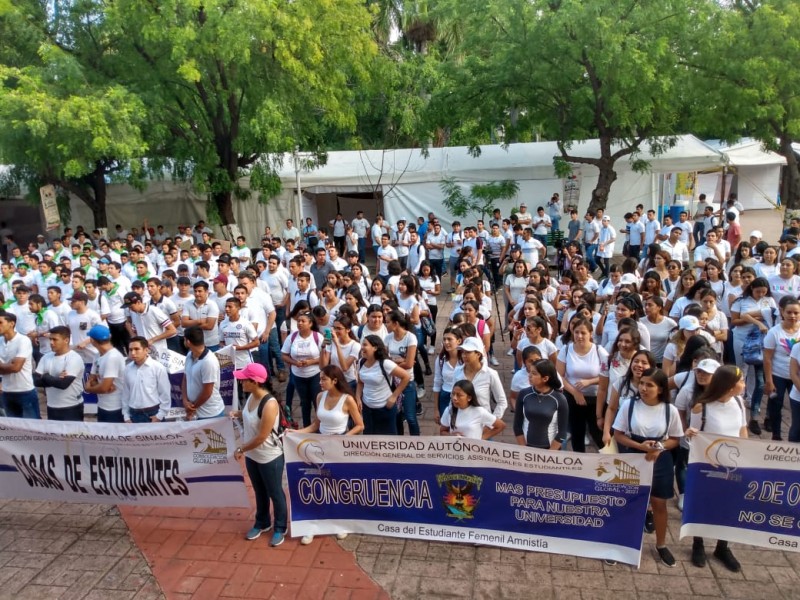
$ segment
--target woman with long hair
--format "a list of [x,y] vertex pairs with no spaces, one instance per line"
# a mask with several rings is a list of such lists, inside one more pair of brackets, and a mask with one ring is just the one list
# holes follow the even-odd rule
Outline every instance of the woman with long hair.
[[364,435],[397,435],[397,401],[412,378],[408,372],[389,359],[386,347],[382,339],[375,335],[368,335],[362,340],[361,359],[357,370],[358,382],[356,393],[356,401],[362,412],[364,424]]
[[555,367],[550,360],[542,359],[535,362],[529,370],[530,386],[519,391],[513,427],[516,440],[521,445],[540,449],[561,450],[566,439],[569,416],[568,402],[561,391],[562,385]]
[[320,364],[323,368],[332,365],[342,370],[344,379],[351,389],[351,393],[355,393],[357,384],[356,369],[356,363],[360,356],[361,344],[357,342],[353,333],[353,325],[351,319],[341,313],[333,322],[331,339],[323,342]]
[[653,244],[657,249],[651,258],[645,259],[645,266],[641,271],[643,276],[650,272],[654,272],[658,274],[660,279],[662,282],[670,278],[670,272],[668,268],[668,265],[671,259],[670,254],[662,249],[659,244]]
[[714,337],[713,347],[721,360],[723,355],[724,345],[726,342],[729,334],[728,323],[728,319],[719,308],[719,300],[718,295],[713,288],[702,292],[700,298],[700,305],[706,315],[707,319],[705,326],[705,330]]
[[327,283],[322,286],[320,291],[321,299],[320,305],[326,310],[328,318],[327,326],[331,326],[338,315],[339,309],[344,303],[336,294],[336,289],[331,284]]
[[505,277],[504,284],[504,292],[506,303],[507,315],[513,306],[519,303],[523,296],[528,283],[528,270],[526,262],[520,259],[513,263],[513,272]]
[[356,318],[356,324],[360,325],[366,323],[367,311],[367,306],[363,298],[360,288],[356,285],[352,285],[345,290],[344,299],[345,305],[349,306],[353,311]]
[[644,303],[649,297],[660,297],[665,296],[662,285],[661,277],[654,271],[649,271],[643,276],[641,284],[639,288],[639,293]]
[[501,419],[507,407],[507,397],[498,373],[493,369],[489,367],[485,359],[485,351],[481,342],[476,338],[468,335],[467,328],[468,324],[463,324],[463,342],[459,345],[460,355],[460,363],[455,367],[453,376],[455,380],[465,379],[471,382],[475,389],[477,399],[481,406],[491,411],[491,402],[495,402],[493,414]]
[[760,263],[753,257],[751,244],[747,241],[741,241],[732,258],[728,261],[727,268],[729,271],[732,266],[741,264],[743,266],[752,267],[754,268]]
[[555,362],[557,355],[557,349],[554,343],[544,336],[547,329],[547,324],[543,318],[538,315],[526,320],[523,328],[519,330],[512,342],[512,348],[514,348],[516,353],[516,364],[523,364],[522,355],[525,348],[529,346],[535,346],[539,349],[542,356]]
[[686,307],[692,304],[700,304],[700,299],[702,292],[712,287],[709,281],[701,279],[692,285],[682,297],[676,298],[670,309],[669,314],[670,318],[677,320],[681,318],[684,314]]
[[[411,330],[412,326],[408,316],[396,309],[387,315],[386,324],[389,333],[384,341],[386,345],[388,356],[401,368],[409,372],[413,371],[418,349],[418,338]],[[403,396],[402,413],[409,426],[409,431],[412,436],[420,436],[420,430],[417,418],[417,391],[416,386],[407,386],[404,391]]]
[[762,261],[753,266],[758,277],[762,277],[767,278],[778,273],[779,269],[778,256],[778,250],[773,246],[769,246],[762,252]]
[[[299,433],[319,433],[325,435],[357,435],[363,432],[364,426],[360,411],[351,389],[347,382],[341,369],[334,365],[328,365],[321,370],[320,377],[320,384],[321,392],[316,399],[318,409],[314,420],[310,426],[298,430]],[[352,421],[352,427],[348,426]]]
[[230,412],[231,419],[242,419],[242,443],[234,452],[234,458],[245,457],[245,465],[254,491],[256,503],[255,523],[245,536],[247,540],[254,540],[274,527],[274,531],[269,546],[277,546],[283,543],[288,525],[288,510],[282,482],[285,461],[282,442],[278,435],[281,408],[268,383],[266,367],[258,363],[250,363],[243,369],[234,371],[234,376],[240,383],[248,396],[241,410]]
[[664,305],[664,298],[657,296],[652,296],[645,301],[644,309],[646,314],[638,320],[648,331],[650,338],[650,349],[655,357],[658,365],[662,364],[664,353],[671,334],[677,325],[675,321],[663,315]]
[[676,363],[683,354],[688,340],[697,335],[701,329],[700,321],[695,317],[691,316],[684,316],[679,320],[677,328],[672,335],[664,351],[663,369],[669,378],[676,373]]
[[289,335],[284,342],[281,350],[284,362],[291,366],[292,380],[301,403],[302,416],[304,428],[311,424],[311,410],[319,391],[319,380],[321,352],[323,337],[315,330],[312,314],[307,312],[296,315],[297,331]]
[[[435,329],[438,312],[437,298],[441,291],[441,283],[440,279],[433,269],[431,264],[428,260],[424,260],[420,264],[419,278],[418,279],[419,287],[424,293],[426,300],[429,317],[432,321]],[[430,341],[428,348],[428,354],[434,354],[436,345],[436,333],[434,328],[434,333],[428,337]]]
[[[785,296],[780,303],[781,322],[767,331],[763,344],[764,395],[768,397],[767,413],[771,424],[772,440],[781,440],[782,412],[786,392],[791,390],[792,384],[790,361],[794,345],[800,342],[800,300],[792,296]],[[762,399],[754,396],[751,400],[751,414],[748,427],[753,434],[757,435],[761,433],[757,419]],[[799,441],[792,440],[790,435],[789,441]]]
[[710,284],[712,289],[716,292],[718,300],[718,305],[721,309],[723,299],[725,295],[727,287],[727,284],[724,270],[720,262],[712,258],[708,258],[705,262],[704,272],[706,279]]
[[469,380],[458,380],[453,385],[450,403],[443,411],[440,421],[440,434],[456,436],[474,439],[490,439],[502,432],[505,427],[505,423],[486,409],[479,403],[474,386]]
[[[614,305],[614,312],[611,316],[608,311],[609,305],[606,305],[607,310],[601,316],[597,324],[595,331],[596,335],[600,337],[600,343],[608,352],[615,341],[618,332],[619,323],[624,319],[628,318],[636,320],[642,316],[642,306],[638,296],[624,292],[620,292]],[[644,325],[637,322],[637,329],[640,335],[642,345],[648,348],[650,344],[649,333]]]
[[562,380],[569,407],[570,427],[572,434],[572,449],[577,452],[586,452],[584,437],[587,430],[597,447],[601,447],[602,433],[597,425],[596,414],[597,393],[599,381],[604,362],[608,360],[608,354],[603,348],[592,341],[592,322],[579,317],[571,327],[572,341],[563,347],[559,352],[557,360],[557,371]]
[[677,284],[669,294],[666,303],[666,314],[671,316],[674,303],[679,299],[685,296],[690,289],[697,281],[694,269],[687,269],[681,272],[680,277]]
[[382,302],[382,295],[386,289],[386,287],[383,282],[378,276],[370,283],[369,293],[365,299],[366,304],[369,306],[375,304],[380,305]]
[[670,402],[668,376],[660,369],[649,369],[642,374],[639,384],[638,394],[628,399],[620,408],[613,425],[615,440],[629,452],[644,453],[648,461],[654,462],[650,501],[653,516],[645,520],[652,519],[656,536],[656,548],[662,564],[672,568],[677,564],[666,544],[666,536],[668,519],[667,502],[673,495],[673,463],[671,451],[679,445],[679,440],[684,434],[678,411]]
[[674,260],[669,260],[666,264],[667,276],[662,278],[662,286],[668,298],[674,297],[673,292],[680,283],[682,265],[680,261]]
[[614,264],[609,267],[607,278],[602,282],[597,291],[596,296],[597,300],[601,302],[608,302],[612,301],[616,293],[619,288],[622,274],[621,266],[617,264]]
[[438,424],[445,407],[449,405],[454,379],[455,370],[459,363],[459,352],[458,347],[463,341],[463,334],[460,328],[456,326],[448,326],[445,330],[442,337],[442,348],[434,364],[433,396],[435,413],[435,420]]
[[[691,438],[701,431],[723,436],[747,438],[747,420],[742,396],[745,386],[743,372],[738,366],[726,365],[717,369],[705,390],[696,400],[691,410],[690,425],[685,434]],[[731,572],[740,572],[741,566],[731,551],[727,541],[718,540],[714,555]],[[703,538],[695,537],[693,541],[692,554],[692,563],[699,568],[705,566],[706,558]]]
[[[628,373],[632,358],[640,348],[641,340],[637,328],[623,326],[619,331],[615,340],[609,352],[608,359],[603,363],[599,379],[596,410],[596,414],[599,419],[605,415],[605,408],[609,399],[609,393],[619,381]],[[598,426],[602,428],[602,423],[598,422]]]
[[597,416],[598,426],[602,428],[604,445],[608,445],[613,437],[612,427],[621,403],[638,393],[638,387],[642,374],[649,369],[657,368],[654,355],[646,350],[637,350],[630,361],[627,372],[622,378],[616,380],[610,388],[609,400],[603,413],[599,402],[597,408],[598,412]]
[[786,295],[792,295],[797,296],[800,291],[800,277],[797,273],[798,267],[796,262],[791,258],[784,257],[780,262],[778,273],[767,277],[772,297],[778,302]]

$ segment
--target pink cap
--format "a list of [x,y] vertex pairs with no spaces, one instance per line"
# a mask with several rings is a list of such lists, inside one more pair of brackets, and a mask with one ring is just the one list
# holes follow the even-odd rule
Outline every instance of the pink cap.
[[234,371],[234,377],[237,379],[249,379],[261,383],[267,381],[268,375],[265,367],[258,363],[250,363],[243,369]]

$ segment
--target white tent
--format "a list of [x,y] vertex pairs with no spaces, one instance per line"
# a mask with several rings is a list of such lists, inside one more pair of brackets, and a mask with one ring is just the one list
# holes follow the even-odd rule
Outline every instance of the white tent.
[[[524,200],[533,212],[556,192],[564,195],[564,181],[554,173],[553,158],[559,153],[555,142],[519,144],[482,146],[479,156],[471,156],[466,147],[433,148],[425,156],[417,149],[330,152],[326,166],[300,174],[300,185],[304,193],[303,216],[330,218],[332,207],[319,204],[340,197],[375,194],[383,199],[383,210],[391,223],[401,218],[410,219],[434,212],[448,229],[451,219],[442,203],[441,180],[451,177],[468,189],[470,184],[511,179],[519,183],[519,196],[498,206],[504,215]],[[721,167],[725,159],[720,153],[691,135],[679,136],[676,145],[657,157],[644,152],[638,157],[649,161],[650,169],[647,173],[634,173],[629,156],[622,159],[615,166],[619,177],[612,187],[607,209],[615,225],[623,226],[622,216],[640,202],[647,208],[656,208],[658,201],[659,175],[666,173],[702,171]],[[143,193],[122,185],[109,185],[108,220],[111,227],[120,222],[126,228],[140,223],[146,215],[152,225],[162,224],[171,232],[180,224],[193,223],[205,217],[205,200],[185,185],[167,181],[153,181]],[[264,206],[255,199],[234,202],[236,221],[253,247],[267,224],[279,233],[287,217],[299,218],[295,196],[296,182],[292,161],[287,159],[281,175],[284,191]],[[578,185],[578,211],[585,211],[597,180],[597,169],[584,165],[576,165],[574,182]],[[576,156],[600,157],[598,139],[573,144],[570,153]],[[80,201],[72,199],[72,224],[92,224],[91,214]],[[354,217],[342,207],[346,219]],[[241,183],[246,188],[249,182],[245,177]]]

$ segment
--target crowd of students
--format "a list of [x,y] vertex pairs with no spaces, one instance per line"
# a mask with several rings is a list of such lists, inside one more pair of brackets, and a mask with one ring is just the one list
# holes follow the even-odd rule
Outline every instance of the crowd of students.
[[[507,219],[497,209],[489,221],[446,231],[434,214],[391,226],[379,215],[372,225],[359,213],[351,224],[339,215],[325,228],[307,220],[301,232],[290,219],[278,237],[267,228],[259,249],[250,249],[243,237],[226,253],[203,222],[168,237],[161,227],[127,231],[118,226],[110,239],[78,229],[50,242],[36,241],[24,251],[11,242],[0,278],[0,374],[3,378],[3,408],[7,416],[39,418],[37,388],[44,388],[49,419],[83,419],[83,392],[97,394],[99,422],[161,421],[170,405],[166,371],[158,359],[167,349],[187,355],[182,398],[189,419],[223,415],[216,350],[232,352],[241,386],[243,441],[239,449],[256,492],[257,514],[249,540],[274,527],[271,545],[281,544],[286,528],[286,502],[279,482],[283,467],[280,415],[298,399],[303,432],[344,435],[417,435],[427,387],[439,433],[491,440],[503,430],[506,409],[513,411],[513,433],[520,444],[545,450],[582,452],[614,443],[623,451],[644,453],[656,466],[645,531],[655,532],[659,559],[669,567],[676,563],[666,544],[667,502],[678,490],[678,507],[682,508],[689,439],[697,430],[742,437],[765,431],[782,440],[782,410],[788,393],[792,416],[788,441],[800,442],[800,350],[793,351],[800,331],[800,276],[796,275],[800,223],[793,223],[774,246],[763,241],[757,230],[742,241],[735,199],[728,202],[721,226],[709,206],[691,225],[685,212],[677,224],[662,224],[639,207],[618,230],[604,214],[570,212],[562,246],[547,260],[548,235],[559,226],[562,207],[556,195],[533,215],[524,204]],[[514,372],[507,395],[499,374],[495,345],[507,332]],[[714,554],[732,571],[740,568],[729,547],[720,541]],[[618,236],[625,235],[624,262],[611,264]],[[446,320],[441,317],[446,278],[453,302]],[[706,564],[702,540],[694,541],[693,564]],[[375,253],[374,277],[364,255],[370,245]],[[274,380],[286,384],[280,403],[276,398]]]

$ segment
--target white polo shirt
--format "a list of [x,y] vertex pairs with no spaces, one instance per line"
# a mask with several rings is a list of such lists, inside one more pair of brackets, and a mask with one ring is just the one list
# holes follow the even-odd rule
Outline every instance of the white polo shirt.
[[97,394],[98,402],[98,408],[109,411],[113,411],[120,410],[122,406],[123,375],[125,367],[125,359],[121,353],[115,348],[111,348],[108,352],[98,357],[93,366],[91,372],[96,375],[101,380],[109,378],[113,379],[115,389],[109,393],[101,394]]
[[16,358],[25,358],[21,371],[16,373],[4,374],[2,378],[3,392],[28,392],[34,389],[32,374],[32,343],[28,337],[19,333],[15,333],[13,337],[7,341],[4,336],[0,336],[0,361],[4,364],[9,364]]
[[206,348],[197,359],[190,351],[186,357],[185,364],[185,376],[187,396],[190,402],[194,401],[201,393],[204,384],[213,383],[213,390],[211,395],[205,403],[198,407],[196,414],[198,418],[207,418],[219,415],[224,409],[224,404],[220,392],[220,369],[219,362],[215,354]]

